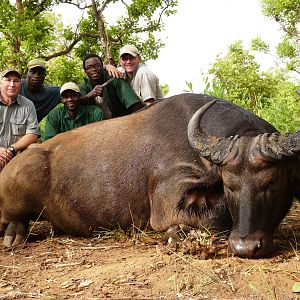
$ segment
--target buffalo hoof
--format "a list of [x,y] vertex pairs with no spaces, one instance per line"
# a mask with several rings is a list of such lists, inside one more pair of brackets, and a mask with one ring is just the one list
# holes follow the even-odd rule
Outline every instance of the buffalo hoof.
[[24,225],[22,222],[16,221],[11,221],[8,225],[5,231],[4,237],[3,244],[5,247],[10,248],[17,246],[23,242],[25,238],[26,234],[26,230]]

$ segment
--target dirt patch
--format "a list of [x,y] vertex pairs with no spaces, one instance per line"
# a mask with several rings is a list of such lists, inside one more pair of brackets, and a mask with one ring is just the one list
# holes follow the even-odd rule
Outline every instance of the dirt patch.
[[299,206],[293,208],[278,230],[275,242],[277,251],[270,258],[255,260],[241,259],[233,256],[228,249],[227,239],[223,236],[216,236],[197,231],[193,232],[180,242],[172,241],[166,245],[162,244],[160,234],[139,233],[129,237],[121,232],[102,233],[99,237],[91,239],[76,238],[63,235],[53,235],[53,229],[48,222],[40,222],[35,225],[27,243],[20,248],[7,251],[0,245],[0,299],[47,299],[51,300],[66,299],[169,299],[285,299],[300,299],[300,294],[293,292],[292,288],[295,283],[300,281],[299,246],[300,230]]

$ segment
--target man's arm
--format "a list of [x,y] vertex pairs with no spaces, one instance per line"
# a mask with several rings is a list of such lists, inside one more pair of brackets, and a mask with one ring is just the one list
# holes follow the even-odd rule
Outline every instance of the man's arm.
[[104,70],[106,70],[110,76],[112,76],[116,78],[123,78],[123,73],[117,68],[110,64],[105,64],[107,65],[103,65]]
[[35,143],[36,143],[38,139],[38,135],[30,133],[29,133],[20,138],[18,141],[11,145],[12,146],[14,147],[14,151],[17,152],[25,150],[30,144]]
[[100,85],[96,85],[93,90],[87,93],[82,96],[81,101],[84,104],[94,104],[95,102],[95,97],[100,96],[102,96],[103,92],[103,87]]

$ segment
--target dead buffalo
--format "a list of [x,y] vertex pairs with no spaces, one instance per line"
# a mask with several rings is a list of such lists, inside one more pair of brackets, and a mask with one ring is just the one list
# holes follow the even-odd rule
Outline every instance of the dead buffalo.
[[[300,149],[299,134],[279,134],[270,124],[245,110],[228,102],[204,95],[184,94],[171,97],[132,115],[96,123],[59,135],[36,147],[25,151],[13,159],[0,173],[0,206],[2,210],[1,227],[6,228],[4,242],[8,247],[20,243],[24,237],[28,221],[39,214],[62,231],[70,234],[89,236],[99,228],[129,228],[133,225],[142,227],[149,223],[153,230],[160,231],[171,230],[181,224],[199,228],[203,226],[220,230],[231,229],[230,244],[233,252],[242,257],[256,258],[265,256],[272,250],[273,233],[289,209],[294,197],[300,198],[300,168],[299,157]],[[215,104],[204,113],[198,109],[213,99]]]

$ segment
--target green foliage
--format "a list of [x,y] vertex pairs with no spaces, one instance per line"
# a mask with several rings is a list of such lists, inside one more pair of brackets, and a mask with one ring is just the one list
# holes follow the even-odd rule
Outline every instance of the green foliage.
[[[279,130],[283,132],[290,131],[295,131],[299,129],[300,119],[300,98],[296,91],[299,87],[297,84],[291,81],[286,70],[278,69],[274,72],[264,72],[260,71],[260,66],[255,60],[255,56],[249,52],[251,51],[243,49],[242,42],[238,41],[229,46],[228,53],[224,57],[218,56],[216,60],[210,69],[204,80],[205,84],[204,92],[219,98],[226,99],[253,112],[267,120]],[[263,41],[256,40],[255,48],[268,50]]]
[[282,29],[285,34],[281,42],[277,47],[277,52],[279,56],[287,65],[288,69],[296,72],[300,74],[300,46],[299,42],[300,36],[300,0],[261,0],[264,15],[273,19],[279,23]]
[[269,45],[258,36],[254,39],[252,39],[251,44],[251,50],[255,51],[259,51],[265,53],[269,53]]
[[193,86],[192,82],[185,81],[186,85],[188,89],[186,90],[183,91],[185,92],[193,92]]
[[[134,44],[139,50],[144,61],[151,59],[157,59],[159,50],[165,45],[156,35],[156,33],[162,31],[164,27],[161,21],[161,17],[164,15],[168,16],[177,12],[175,9],[178,4],[177,0],[154,0],[150,1],[146,0],[135,0],[128,3],[121,1],[113,1],[119,4],[123,3],[122,9],[126,12],[120,17],[115,19],[115,21],[111,24],[106,23],[106,30],[109,40],[109,46],[112,57],[115,62],[118,62],[119,58],[119,49],[126,44]],[[80,23],[80,31],[84,33],[90,33],[82,39],[82,43],[76,48],[76,54],[81,58],[88,52],[100,53],[100,55],[104,57],[104,53],[99,42],[95,38],[93,35],[97,34],[97,24],[92,10],[89,10],[88,17]]]
[[296,282],[293,284],[292,291],[292,292],[296,293],[300,293],[300,282]]
[[65,83],[70,81],[75,83],[80,84],[85,74],[82,67],[82,62],[77,56],[72,57],[60,56],[50,61],[48,65],[48,70],[46,80],[49,83],[54,84],[60,86]]
[[[47,80],[55,85],[71,80],[77,82],[83,76],[81,68],[81,60],[87,53],[94,52],[104,57],[106,55],[102,48],[98,26],[90,1],[41,0],[37,1],[19,0],[19,7],[15,1],[3,0],[0,4],[0,49],[1,53],[0,64],[0,70],[12,64],[25,74],[26,64],[30,59],[38,57],[50,61]],[[119,50],[125,43],[134,43],[139,49],[144,60],[157,58],[159,50],[165,44],[157,38],[156,33],[164,29],[163,17],[176,13],[177,0],[134,0],[128,3],[120,0],[108,0],[100,13],[105,23],[105,30],[109,43],[109,48],[116,63],[119,57]],[[52,8],[60,2],[74,6],[81,7],[83,18],[71,28],[64,26],[59,15],[57,16],[52,13]],[[125,12],[120,18],[116,17],[112,25],[105,22],[106,11],[114,4],[122,6]],[[95,0],[98,11],[103,3]]]
[[169,88],[168,84],[165,84],[160,86],[162,90],[163,95],[166,96],[169,92]]

